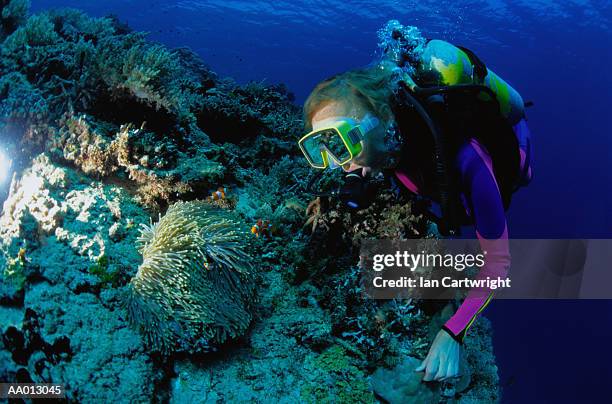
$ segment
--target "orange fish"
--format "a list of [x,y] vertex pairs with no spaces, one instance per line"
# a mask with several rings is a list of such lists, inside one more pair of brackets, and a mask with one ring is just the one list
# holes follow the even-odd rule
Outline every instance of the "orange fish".
[[255,225],[253,225],[251,229],[251,233],[255,235],[256,237],[260,237],[260,235],[269,236],[271,235],[273,228],[273,227],[269,220],[266,220],[258,219]]
[[209,198],[213,201],[222,200],[226,198],[226,188],[222,187],[220,187],[216,190],[218,191],[214,191]]

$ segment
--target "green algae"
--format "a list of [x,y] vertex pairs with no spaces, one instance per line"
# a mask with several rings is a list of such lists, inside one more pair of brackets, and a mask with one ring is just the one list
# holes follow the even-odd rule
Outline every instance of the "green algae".
[[6,260],[5,266],[3,272],[3,280],[7,282],[11,285],[18,290],[22,290],[25,285],[27,277],[26,278],[25,268],[26,266],[25,249],[22,248],[16,257],[11,257]]
[[98,276],[103,287],[115,287],[119,285],[121,275],[119,271],[110,267],[110,259],[105,253],[96,260],[95,264],[92,265],[87,269],[90,274]]
[[366,374],[355,364],[355,360],[350,357],[348,352],[341,345],[333,345],[317,356],[307,358],[305,364],[305,371],[311,374],[306,378],[310,379],[301,390],[301,396],[307,403],[375,403],[374,397],[369,388]]

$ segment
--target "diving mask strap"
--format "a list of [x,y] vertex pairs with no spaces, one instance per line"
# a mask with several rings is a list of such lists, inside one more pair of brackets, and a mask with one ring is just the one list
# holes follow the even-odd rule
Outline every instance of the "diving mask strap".
[[[359,130],[353,130],[349,132],[349,136],[350,140],[354,143],[363,142],[365,134],[376,128],[380,123],[379,119],[373,115],[368,113],[363,118],[358,125]],[[333,154],[326,149],[327,153],[329,168],[332,169],[338,168],[342,166],[339,162],[335,160]],[[349,120],[354,122],[354,120],[349,118]]]
[[364,135],[375,128],[380,124],[380,120],[373,115],[368,113],[364,117],[360,123],[359,126],[362,133],[362,135]]

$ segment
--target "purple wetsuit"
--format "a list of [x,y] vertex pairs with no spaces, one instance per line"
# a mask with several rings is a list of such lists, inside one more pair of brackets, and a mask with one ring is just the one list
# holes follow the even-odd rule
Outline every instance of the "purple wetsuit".
[[[508,242],[508,232],[504,207],[498,186],[493,171],[491,159],[485,148],[475,139],[470,139],[460,147],[456,160],[456,164],[459,174],[460,187],[466,211],[473,221],[478,239],[482,249],[487,251],[485,265],[479,272],[477,277],[483,279],[501,277],[505,277],[510,265],[510,256]],[[457,340],[462,341],[467,331],[477,316],[486,306],[492,298],[491,290],[473,289],[468,294],[466,298],[456,312],[445,324],[442,328]],[[524,118],[513,127],[519,143],[522,173],[521,184],[525,185],[531,180],[530,149],[530,133]],[[419,194],[419,186],[407,176],[405,172],[397,169],[396,176],[410,191]]]

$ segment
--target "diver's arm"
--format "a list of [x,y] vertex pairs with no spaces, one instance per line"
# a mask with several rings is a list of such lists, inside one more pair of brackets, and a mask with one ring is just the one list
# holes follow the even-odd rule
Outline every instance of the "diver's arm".
[[[493,173],[489,156],[479,143],[473,140],[461,148],[458,159],[462,185],[470,207],[476,230],[482,250],[487,252],[484,267],[480,269],[477,278],[481,279],[502,277],[506,276],[510,263],[507,226],[503,204]],[[469,292],[467,297],[457,311],[446,323],[442,328],[458,341],[462,341],[467,331],[477,316],[486,306],[492,298],[492,292],[487,289],[474,289]]]
[[426,45],[421,55],[421,60],[416,69],[414,80],[418,86],[433,86],[465,84],[481,84],[489,88],[495,93],[500,104],[502,114],[514,125],[524,116],[524,101],[518,92],[491,70],[487,68],[487,73],[483,82],[479,82],[478,77],[474,72],[474,68],[467,54],[459,48],[445,41],[439,40],[431,40]]

